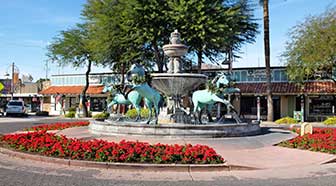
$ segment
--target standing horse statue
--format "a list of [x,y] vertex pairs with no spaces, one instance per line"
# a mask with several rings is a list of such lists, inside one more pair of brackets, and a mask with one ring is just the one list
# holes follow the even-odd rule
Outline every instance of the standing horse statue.
[[194,105],[194,109],[193,110],[194,114],[198,112],[198,121],[201,125],[202,124],[201,117],[203,108],[207,108],[208,115],[209,119],[209,121],[212,121],[210,114],[209,114],[214,104],[218,102],[225,104],[229,113],[230,112],[234,109],[233,105],[228,100],[224,99],[224,95],[229,93],[240,92],[240,90],[236,88],[228,87],[227,87],[230,83],[230,79],[224,74],[220,74],[213,79],[211,83],[212,85],[215,84],[215,89],[217,90],[221,90],[224,86],[224,89],[219,93],[215,91],[212,91],[208,89],[195,91],[192,96],[192,101]]
[[[136,110],[137,114],[135,121],[137,121],[142,118],[140,113],[141,109],[140,103],[142,99],[142,97],[138,92],[134,90],[129,92],[126,96],[120,92],[116,91],[113,86],[111,86],[105,85],[103,92],[112,92],[113,96],[112,100],[111,101],[107,106],[108,110],[112,110],[110,109],[114,106],[112,105],[119,104],[128,105],[132,104]],[[147,107],[151,104],[149,100],[145,98],[144,100]]]
[[150,87],[146,81],[146,72],[142,65],[138,64],[133,64],[130,68],[130,69],[127,73],[127,77],[128,81],[132,82],[132,90],[136,91],[139,95],[143,97],[149,101],[147,106],[149,110],[149,114],[148,119],[145,123],[150,124],[152,119],[152,110],[154,106],[155,112],[154,124],[158,124],[158,116],[160,111],[159,109],[161,102],[162,101],[161,96],[158,91],[157,91],[151,87]]

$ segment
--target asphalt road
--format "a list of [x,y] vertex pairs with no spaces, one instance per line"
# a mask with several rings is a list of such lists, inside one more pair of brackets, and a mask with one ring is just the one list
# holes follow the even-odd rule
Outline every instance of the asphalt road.
[[[24,160],[8,157],[0,154],[0,186],[46,186],[71,185],[86,186],[93,185],[97,186],[110,185],[118,185],[122,186],[131,185],[166,186],[170,185],[175,186],[196,186],[200,185],[211,186],[219,185],[238,186],[257,186],[261,185],[272,186],[336,186],[336,164],[329,164],[310,175],[309,174],[303,175],[298,178],[292,176],[272,177],[272,171],[276,172],[279,170],[272,170],[255,174],[255,179],[252,172],[250,178],[242,175],[251,174],[248,172],[242,172],[238,173],[234,172],[211,172],[213,173],[202,172],[197,176],[192,176],[187,173],[175,172],[146,172],[139,170],[139,172],[129,172],[126,170],[105,170],[63,166],[45,163],[41,163],[28,160]],[[42,119],[34,117],[32,118],[0,118],[0,133],[4,133],[13,132],[28,127],[44,123],[51,123],[62,120],[56,119]],[[288,168],[288,175],[292,172],[291,168]],[[281,171],[286,173],[286,169]],[[296,172],[300,172],[299,168]]]

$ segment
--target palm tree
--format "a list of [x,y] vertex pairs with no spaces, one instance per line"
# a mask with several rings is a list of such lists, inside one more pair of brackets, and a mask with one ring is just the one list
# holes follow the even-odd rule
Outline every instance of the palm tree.
[[260,0],[259,2],[262,6],[263,4],[263,12],[264,32],[264,52],[265,56],[266,76],[266,82],[267,90],[266,88],[267,96],[267,121],[273,121],[273,109],[272,90],[271,78],[270,59],[270,47],[269,28],[269,0]]

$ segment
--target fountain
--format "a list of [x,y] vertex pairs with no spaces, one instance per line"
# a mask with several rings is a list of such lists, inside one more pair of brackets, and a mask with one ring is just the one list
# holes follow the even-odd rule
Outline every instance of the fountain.
[[168,107],[164,115],[162,113],[160,119],[164,122],[169,122],[170,118],[176,123],[185,123],[187,124],[191,122],[188,116],[188,111],[184,109],[181,105],[181,100],[183,96],[188,96],[192,91],[196,89],[201,85],[206,83],[207,76],[201,74],[183,73],[182,66],[181,56],[185,55],[189,48],[185,45],[181,44],[180,34],[176,29],[172,34],[171,32],[170,41],[171,43],[163,46],[163,50],[165,54],[169,57],[168,69],[168,73],[158,73],[152,74],[152,85],[163,94],[168,97]]
[[[196,118],[192,119],[192,116],[195,112],[181,103],[183,97],[190,98],[191,93],[195,91],[199,86],[206,83],[207,76],[201,74],[183,73],[181,56],[185,55],[188,50],[187,46],[181,43],[180,35],[176,29],[171,35],[169,44],[163,46],[164,53],[169,57],[168,69],[168,73],[157,73],[151,74],[152,78],[152,84],[153,88],[146,83],[132,83],[134,91],[138,91],[139,95],[143,97],[148,101],[152,101],[156,111],[154,122],[150,122],[152,117],[149,117],[146,123],[140,122],[123,120],[123,121],[106,120],[102,122],[95,121],[90,124],[89,128],[91,133],[102,135],[136,135],[149,136],[172,137],[184,138],[185,137],[219,137],[238,136],[255,135],[260,133],[260,129],[259,122],[252,123],[242,122],[227,122],[224,124],[220,122],[210,122],[207,124],[196,124]],[[193,94],[193,101],[197,100],[202,101],[202,96],[208,97],[207,102],[203,102],[211,105],[217,102],[221,102],[227,105],[229,110],[233,107],[230,102],[226,100],[220,95],[213,93],[206,89],[198,91]],[[145,71],[141,65],[132,65],[127,77],[144,76]],[[167,106],[159,116],[157,111],[159,99],[157,90],[167,97]],[[205,104],[196,106],[201,109]],[[217,78],[217,85],[220,83],[219,78]],[[224,75],[224,81],[227,82]],[[151,109],[152,104],[149,104]]]

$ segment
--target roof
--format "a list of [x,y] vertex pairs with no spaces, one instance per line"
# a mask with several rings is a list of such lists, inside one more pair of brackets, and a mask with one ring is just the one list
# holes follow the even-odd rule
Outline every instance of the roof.
[[[302,88],[298,85],[294,83],[284,82],[273,82],[272,85],[272,94],[292,95],[293,94],[336,94],[336,83],[332,81],[313,81],[311,82],[305,82],[303,88]],[[242,94],[266,94],[266,83],[237,83],[236,87],[241,89]]]
[[[41,94],[78,94],[76,95],[81,94],[82,90],[83,90],[84,86],[51,86],[46,89],[39,92]],[[104,87],[105,86],[101,85],[99,86],[89,86],[89,87],[86,93],[89,94],[102,94],[102,91]]]

